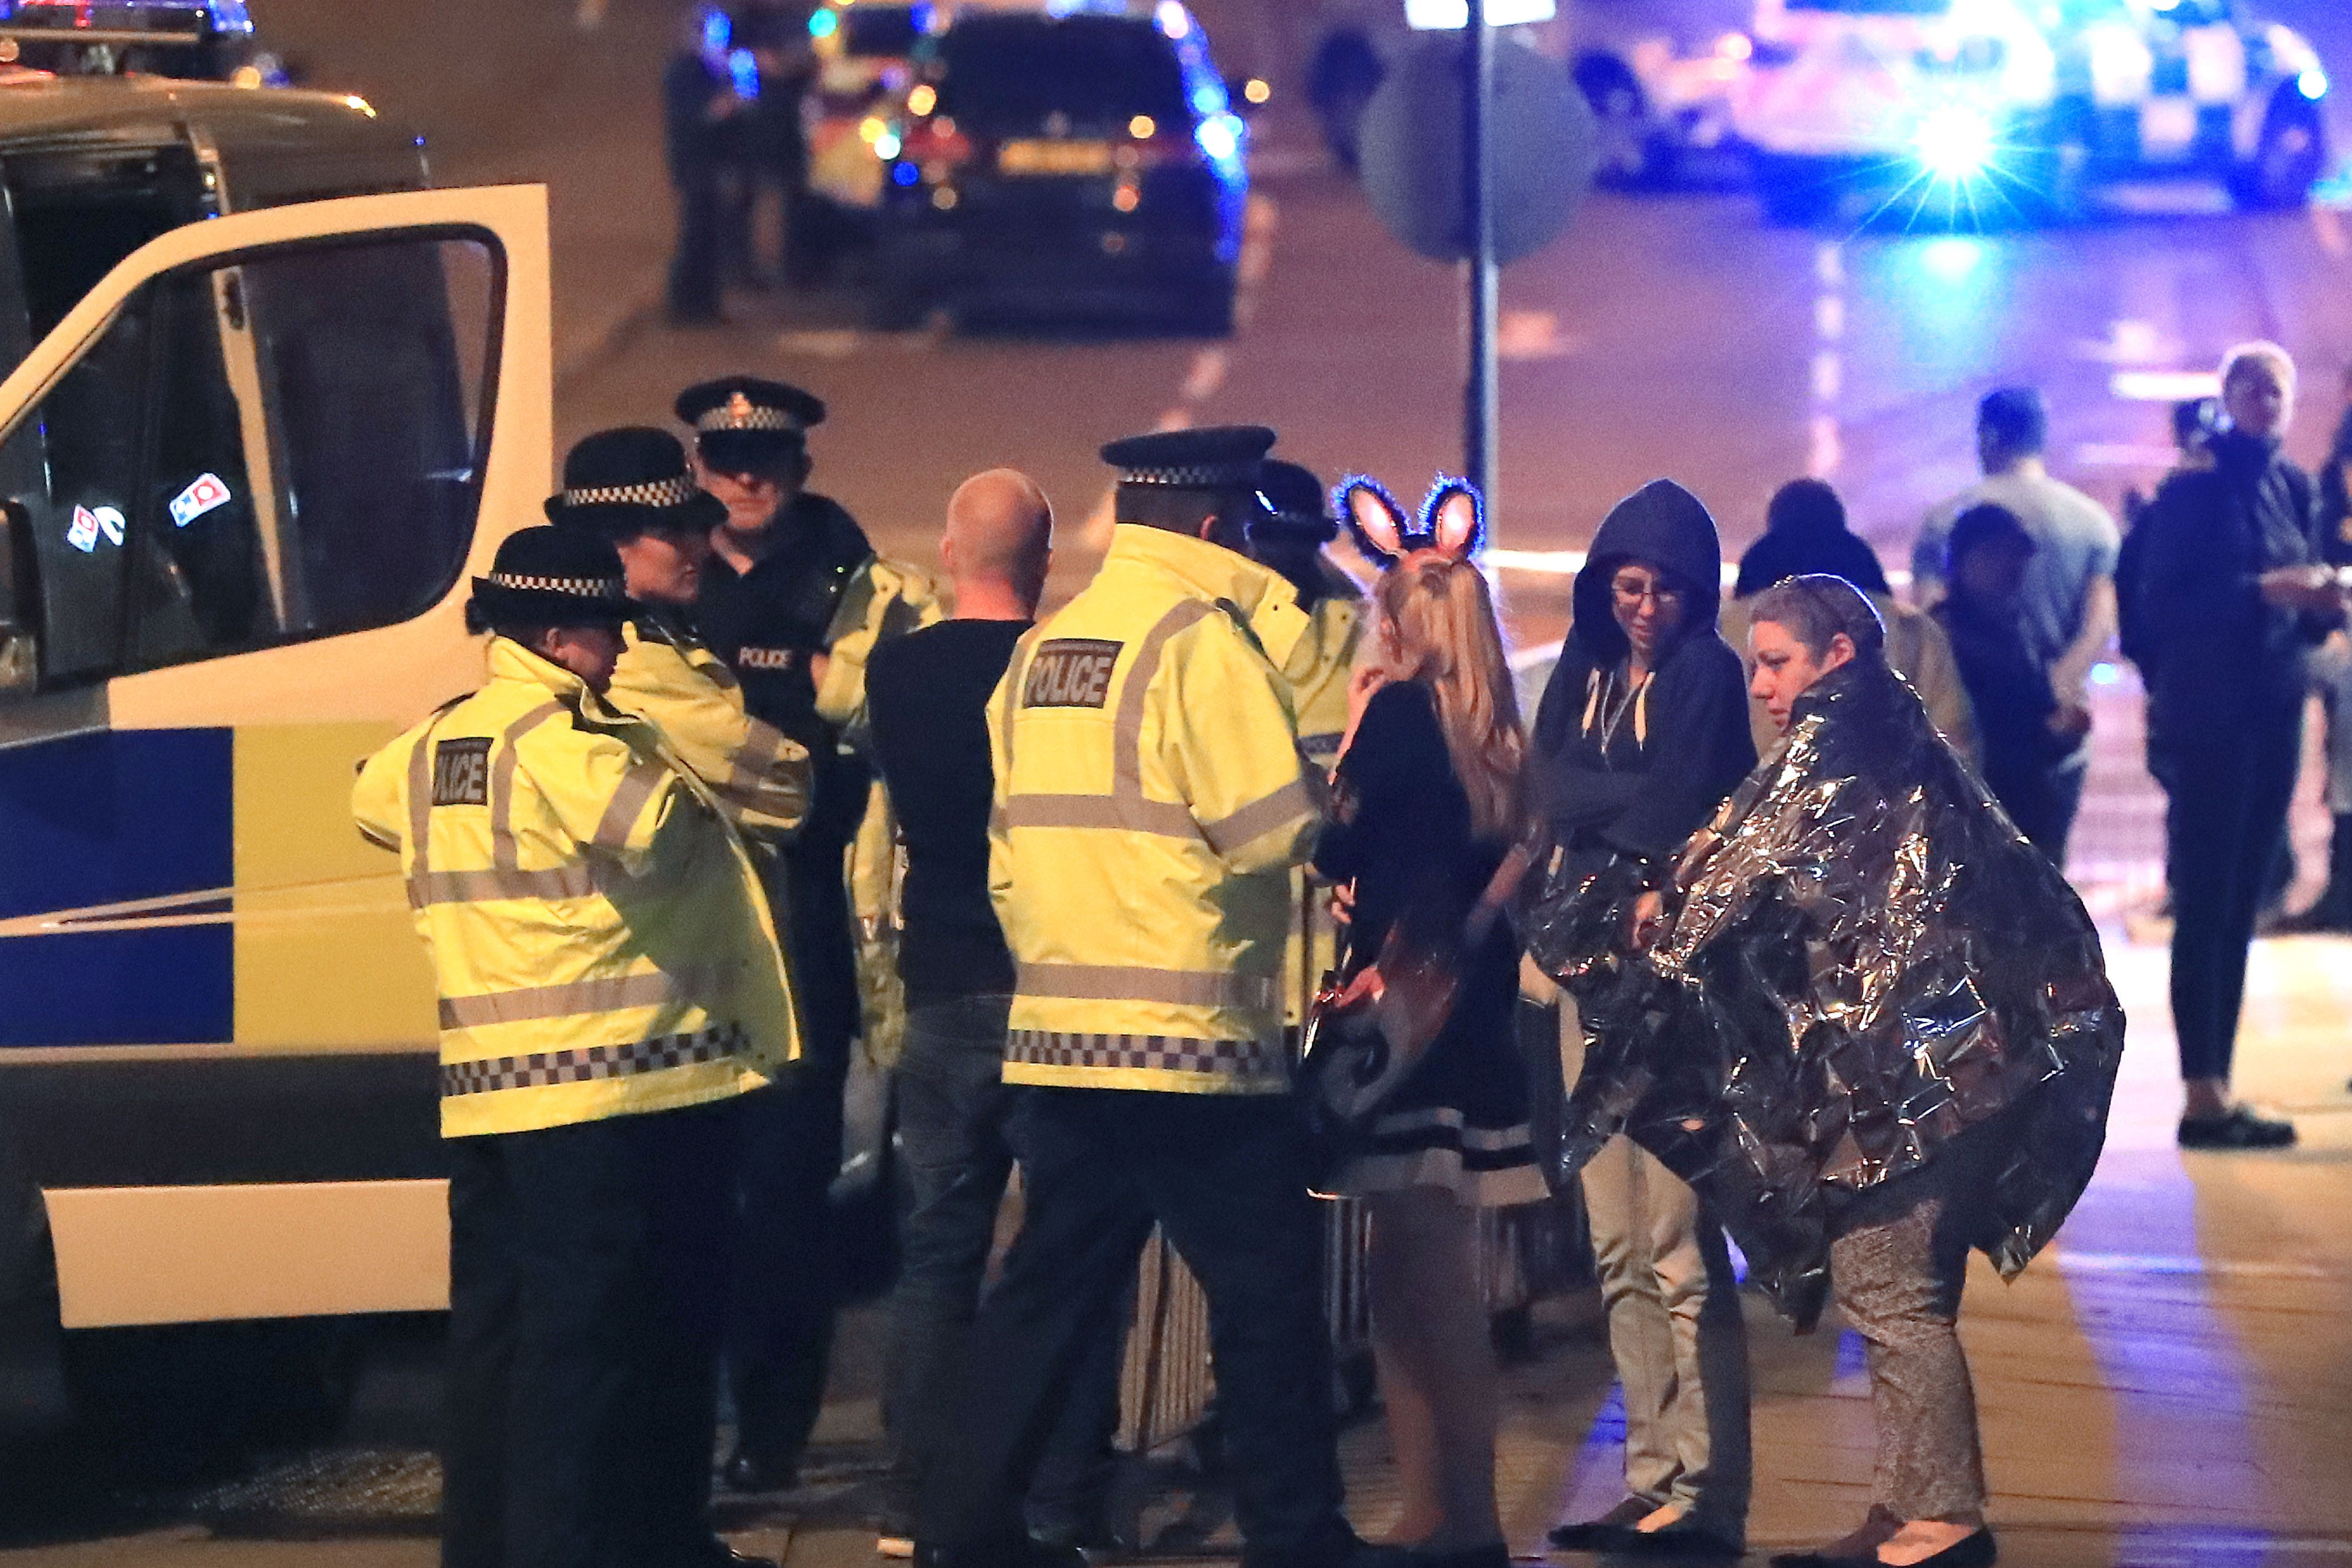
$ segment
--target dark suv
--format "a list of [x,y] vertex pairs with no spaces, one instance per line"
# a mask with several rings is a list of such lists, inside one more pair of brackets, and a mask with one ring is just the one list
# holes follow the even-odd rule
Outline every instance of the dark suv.
[[1230,330],[1247,193],[1244,131],[1194,18],[1178,0],[1155,4],[965,13],[919,53],[916,80],[873,146],[888,167],[879,230],[877,319],[882,326],[909,325],[934,308],[980,305],[1124,315],[1140,308],[1183,328],[1217,334]]

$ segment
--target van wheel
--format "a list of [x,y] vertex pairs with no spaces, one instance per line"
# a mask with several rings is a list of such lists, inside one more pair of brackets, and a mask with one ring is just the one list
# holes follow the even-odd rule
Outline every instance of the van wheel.
[[152,1475],[181,1476],[259,1448],[310,1445],[334,1436],[350,1410],[357,1351],[357,1324],[347,1318],[314,1318],[68,1331],[62,1341],[64,1371],[78,1421],[84,1430],[137,1469]]
[[2250,212],[2303,207],[2325,169],[2326,154],[2325,130],[2317,110],[2290,85],[2281,89],[2265,119],[2262,134],[2251,162],[2231,169],[2225,182],[2233,203]]

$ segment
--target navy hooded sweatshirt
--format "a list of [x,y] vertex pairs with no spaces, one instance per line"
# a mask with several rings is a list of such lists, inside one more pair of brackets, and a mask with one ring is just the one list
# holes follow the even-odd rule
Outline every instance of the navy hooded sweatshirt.
[[[1699,499],[1674,482],[1657,479],[1617,504],[1597,531],[1572,591],[1573,624],[1538,708],[1532,740],[1536,797],[1559,842],[1581,861],[1624,854],[1655,863],[1677,851],[1756,766],[1744,663],[1717,630],[1722,556],[1715,522]],[[1682,621],[1643,685],[1628,691],[1628,641],[1614,617],[1612,583],[1618,568],[1634,559],[1656,567],[1686,595]]]

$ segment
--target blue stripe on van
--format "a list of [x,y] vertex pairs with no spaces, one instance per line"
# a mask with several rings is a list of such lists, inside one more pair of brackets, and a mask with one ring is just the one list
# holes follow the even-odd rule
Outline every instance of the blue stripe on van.
[[[233,732],[226,728],[100,732],[0,750],[0,918],[220,889],[234,881]],[[0,1046],[223,1042],[234,1038],[234,940],[231,926],[222,925],[0,938]]]

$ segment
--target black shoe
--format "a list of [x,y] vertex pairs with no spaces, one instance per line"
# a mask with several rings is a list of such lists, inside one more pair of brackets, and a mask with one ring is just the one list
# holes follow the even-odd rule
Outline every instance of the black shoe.
[[[1912,1568],[1991,1568],[1998,1561],[1997,1539],[1989,1528],[1981,1528],[1946,1549],[1918,1561]],[[1811,1552],[1775,1554],[1771,1559],[1772,1568],[1885,1568],[1875,1549],[1862,1556],[1827,1555]]]
[[739,1451],[730,1458],[721,1472],[721,1479],[728,1490],[740,1493],[763,1493],[787,1491],[798,1486],[796,1459],[762,1456],[747,1451]]
[[1733,1562],[1743,1555],[1743,1548],[1719,1534],[1685,1518],[1654,1531],[1627,1531],[1612,1551],[1629,1556],[1666,1560]]
[[1089,1568],[1087,1554],[1076,1547],[1059,1547],[1024,1536],[972,1547],[953,1549],[917,1541],[912,1552],[915,1568]]
[[704,1551],[695,1555],[690,1561],[688,1568],[781,1568],[781,1564],[774,1560],[748,1555],[738,1552],[722,1540],[714,1537]]
[[1624,1549],[1624,1542],[1635,1533],[1632,1526],[1655,1510],[1655,1505],[1638,1498],[1628,1497],[1595,1520],[1560,1524],[1549,1531],[1546,1540],[1552,1548],[1564,1551],[1612,1552]]
[[2178,1142],[2181,1148],[2210,1150],[2244,1150],[2285,1148],[2295,1144],[2298,1136],[2292,1122],[2263,1117],[2242,1104],[2218,1117],[2183,1118],[2178,1126]]

